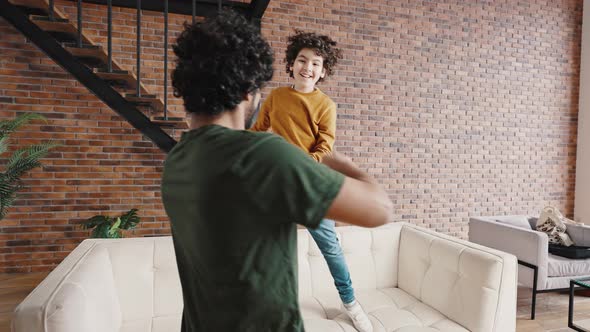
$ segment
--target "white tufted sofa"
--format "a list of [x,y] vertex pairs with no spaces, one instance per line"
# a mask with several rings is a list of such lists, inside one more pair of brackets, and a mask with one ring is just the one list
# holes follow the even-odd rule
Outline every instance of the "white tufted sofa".
[[[352,277],[358,300],[369,314],[377,332],[483,331],[506,332],[515,331],[516,317],[516,258],[511,255],[403,223],[397,223],[371,230],[354,227],[339,227],[338,231]],[[85,240],[17,307],[13,322],[13,332],[80,332],[179,331],[182,308],[182,296],[170,237],[111,240]],[[306,230],[298,230],[299,288],[301,310],[307,332],[355,331],[350,321],[340,310],[340,301],[323,257]]]

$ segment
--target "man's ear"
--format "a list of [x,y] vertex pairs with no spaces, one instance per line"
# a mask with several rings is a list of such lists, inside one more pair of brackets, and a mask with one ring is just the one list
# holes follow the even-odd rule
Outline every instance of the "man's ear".
[[250,103],[256,100],[256,96],[261,93],[261,89],[259,88],[255,90],[248,93],[245,93],[243,99],[244,100]]

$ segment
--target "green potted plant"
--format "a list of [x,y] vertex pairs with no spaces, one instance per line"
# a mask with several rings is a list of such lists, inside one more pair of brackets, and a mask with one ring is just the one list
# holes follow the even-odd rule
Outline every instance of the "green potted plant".
[[[46,156],[49,150],[59,145],[50,142],[46,142],[40,144],[28,146],[14,151],[11,156],[7,158],[7,162],[4,171],[0,173],[0,221],[4,218],[12,205],[16,199],[16,194],[23,186],[21,178],[24,174],[33,169],[42,166],[40,159]],[[34,113],[24,113],[11,120],[4,120],[0,121],[0,155],[4,154],[8,149],[8,142],[10,135],[23,125],[32,120],[38,119],[45,120],[44,116]]]
[[91,235],[92,238],[122,238],[122,230],[134,229],[140,221],[140,218],[137,214],[138,209],[131,209],[131,210],[117,217],[113,217],[102,215],[96,215],[82,222],[83,229],[93,229]]

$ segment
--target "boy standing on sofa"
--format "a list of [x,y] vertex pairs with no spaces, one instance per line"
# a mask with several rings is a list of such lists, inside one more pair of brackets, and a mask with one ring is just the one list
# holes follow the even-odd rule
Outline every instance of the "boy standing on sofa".
[[[290,87],[280,87],[273,90],[263,104],[257,121],[251,130],[256,131],[267,131],[270,127],[273,132],[283,137],[290,143],[300,148],[318,162],[322,161],[324,157],[332,153],[335,138],[336,116],[336,104],[315,85],[331,74],[338,60],[341,56],[341,50],[336,47],[336,42],[327,36],[307,32],[298,31],[289,37],[285,60],[287,72],[294,81]],[[335,231],[335,221],[324,218],[316,229],[308,228],[309,231],[325,258],[346,312],[360,332],[372,332],[372,325],[368,317],[360,305],[355,299],[350,273]]]

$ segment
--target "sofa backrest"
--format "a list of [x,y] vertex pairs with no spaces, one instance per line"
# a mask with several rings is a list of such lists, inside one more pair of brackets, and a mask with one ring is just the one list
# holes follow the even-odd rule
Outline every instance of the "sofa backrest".
[[122,330],[129,329],[137,331],[173,331],[180,330],[180,319],[183,307],[182,298],[182,292],[173,245],[171,237],[154,237],[152,238],[137,238],[121,240],[100,241],[96,244],[95,249],[106,248],[109,252],[116,289],[122,311]]
[[514,317],[516,306],[516,260],[514,256],[438,233],[406,225],[401,230],[399,254],[398,287],[471,331],[506,331],[514,329],[514,322],[503,322],[502,317]]
[[93,246],[88,243],[83,243],[73,252],[17,307],[12,325],[13,331],[41,332],[50,331],[70,332],[81,331],[97,332],[104,331],[118,331],[121,325],[121,311],[110,266],[109,253],[104,247],[93,251]]
[[[374,229],[369,229],[350,226],[338,227],[336,229],[344,255],[350,271],[354,287],[356,290],[397,287],[398,250],[400,233],[402,223],[394,223]],[[329,317],[339,314],[341,301],[334,286],[334,282],[323,257],[314,240],[306,229],[299,229],[298,234],[298,271],[299,296],[301,300],[311,297],[320,302],[324,310],[333,311],[327,313]]]
[[182,308],[182,295],[171,237],[151,238],[107,239],[85,240],[17,307],[12,327],[13,331],[40,332],[52,331],[75,332],[162,331],[179,331]]

